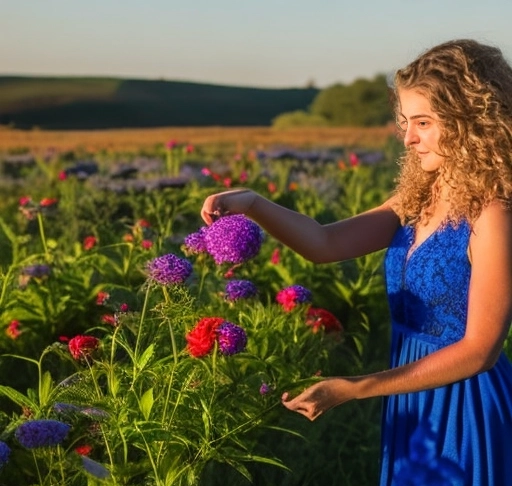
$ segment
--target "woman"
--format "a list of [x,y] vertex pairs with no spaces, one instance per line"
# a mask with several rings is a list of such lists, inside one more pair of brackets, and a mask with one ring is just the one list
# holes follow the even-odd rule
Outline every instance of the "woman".
[[[332,377],[316,383],[297,396],[282,395],[284,406],[313,420],[327,410],[349,400],[383,396],[381,486],[407,484],[405,460],[413,455],[413,433],[428,426],[427,434],[436,452],[429,466],[452,464],[452,478],[463,478],[461,484],[487,486],[512,485],[512,366],[502,351],[512,315],[512,69],[497,48],[469,40],[455,40],[434,47],[396,74],[393,87],[397,123],[403,134],[405,148],[398,185],[392,197],[381,206],[351,218],[323,226],[308,217],[279,206],[248,190],[229,191],[206,198],[201,215],[209,225],[216,217],[236,213],[245,214],[286,245],[316,263],[340,261],[387,248],[385,263],[388,296],[392,319],[391,369],[358,377]],[[434,484],[429,473],[424,471],[424,484]],[[418,458],[419,463],[429,469],[428,461]]]

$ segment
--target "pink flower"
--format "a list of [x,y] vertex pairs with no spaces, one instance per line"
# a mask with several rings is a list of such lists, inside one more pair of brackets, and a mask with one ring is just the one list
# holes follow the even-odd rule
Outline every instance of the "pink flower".
[[24,207],[28,205],[32,202],[32,198],[31,200],[30,196],[24,196],[19,199],[19,205],[22,207]]
[[68,348],[71,354],[75,360],[86,359],[90,357],[94,351],[98,348],[99,344],[99,339],[93,336],[78,335],[69,340],[68,344]]
[[166,148],[168,149],[172,149],[176,147],[177,145],[177,141],[173,139],[170,139],[166,144]]
[[121,303],[119,308],[120,312],[128,312],[129,308],[128,304],[126,303]]
[[6,332],[7,336],[14,340],[15,339],[16,339],[20,336],[21,332],[19,329],[20,325],[21,325],[19,321],[15,320],[12,320],[6,329],[5,333]]
[[58,179],[61,181],[63,181],[67,179],[67,175],[65,171],[60,171],[58,175]]
[[272,253],[271,258],[270,260],[273,265],[275,265],[279,264],[280,260],[280,252],[279,248],[275,248]]
[[312,295],[310,291],[304,287],[300,285],[292,285],[279,291],[276,296],[276,300],[283,308],[286,312],[290,312],[293,309],[299,304],[303,304],[310,303],[312,299]]
[[105,315],[101,316],[101,321],[106,324],[108,324],[115,327],[118,323],[118,320],[116,316],[112,314],[103,314]]
[[194,150],[194,146],[190,144],[187,144],[185,148],[185,152],[188,154],[192,153]]

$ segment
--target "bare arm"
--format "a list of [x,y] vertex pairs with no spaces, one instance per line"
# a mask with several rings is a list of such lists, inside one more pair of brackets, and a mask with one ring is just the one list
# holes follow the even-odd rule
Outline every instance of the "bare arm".
[[472,258],[472,271],[469,291],[468,318],[465,336],[459,341],[410,364],[370,375],[347,378],[331,378],[314,385],[291,401],[286,393],[283,399],[286,407],[302,413],[312,420],[329,408],[355,398],[362,398],[420,391],[441,386],[471,377],[492,367],[497,360],[508,332],[512,314],[512,215],[496,203],[485,209],[475,226],[470,241],[470,247]]
[[353,217],[327,225],[322,225],[310,217],[278,205],[249,190],[235,190],[213,195],[206,199],[201,212],[202,216],[206,223],[211,224],[215,217],[230,214],[242,213],[253,220],[274,237],[310,261],[317,263],[326,263],[355,258],[387,247],[399,225],[399,219],[392,209],[390,199],[378,207]]

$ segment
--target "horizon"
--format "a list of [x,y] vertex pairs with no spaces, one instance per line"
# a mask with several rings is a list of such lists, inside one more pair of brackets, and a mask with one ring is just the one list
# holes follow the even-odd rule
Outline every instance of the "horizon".
[[364,9],[349,0],[328,0],[312,5],[308,0],[261,0],[258,4],[221,0],[212,5],[206,0],[195,0],[184,5],[161,0],[148,0],[143,3],[132,0],[93,0],[86,4],[57,0],[31,4],[17,0],[4,0],[0,30],[4,42],[0,42],[0,76],[84,77],[173,81],[226,86],[277,89],[303,88],[309,85],[322,89],[337,83],[348,84],[360,78],[371,79],[380,74],[388,74],[408,63],[429,47],[449,39],[467,37],[499,47],[510,61],[512,54],[509,20],[512,16],[512,3],[505,0],[490,0],[484,3],[479,0],[432,0],[426,4],[405,0],[389,0],[384,4],[376,0],[366,0]]

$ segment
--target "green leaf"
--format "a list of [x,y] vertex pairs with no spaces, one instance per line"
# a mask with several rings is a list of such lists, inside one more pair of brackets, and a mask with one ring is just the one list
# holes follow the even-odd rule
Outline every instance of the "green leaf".
[[38,410],[39,408],[36,402],[31,400],[27,397],[21,393],[14,389],[8,386],[0,385],[0,394],[10,399],[17,404],[22,407],[26,407],[34,410]]
[[137,366],[140,370],[144,369],[147,364],[153,355],[154,353],[154,344],[152,344],[146,348],[142,355],[138,358],[137,362]]
[[141,398],[140,403],[140,408],[143,415],[146,420],[148,420],[154,403],[153,388],[150,388],[145,392]]
[[43,408],[47,401],[51,391],[53,381],[50,372],[46,371],[41,377],[41,381],[39,402]]

